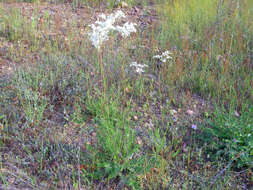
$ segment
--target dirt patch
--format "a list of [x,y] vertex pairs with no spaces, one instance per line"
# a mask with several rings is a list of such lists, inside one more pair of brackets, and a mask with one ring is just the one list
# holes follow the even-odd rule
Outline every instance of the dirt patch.
[[7,77],[11,75],[14,71],[14,65],[16,64],[4,58],[0,57],[0,78],[3,77]]

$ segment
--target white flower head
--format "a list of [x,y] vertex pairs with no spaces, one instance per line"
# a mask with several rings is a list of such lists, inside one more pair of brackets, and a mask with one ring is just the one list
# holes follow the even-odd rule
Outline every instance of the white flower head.
[[127,22],[122,26],[116,26],[116,30],[124,37],[128,37],[130,34],[134,32],[135,34],[136,30],[135,26],[138,24],[134,23],[131,23]]
[[88,34],[93,45],[99,50],[104,41],[108,40],[108,36],[111,31],[117,31],[124,37],[125,37],[129,36],[132,32],[136,32],[136,30],[134,26],[137,24],[133,23],[126,23],[122,26],[114,26],[115,22],[119,19],[126,17],[124,13],[120,10],[118,10],[118,11],[107,16],[104,14],[99,15],[99,19],[100,18],[105,21],[96,20],[95,24],[91,24],[90,27],[92,28],[92,32],[91,32]]
[[149,67],[145,64],[138,64],[137,62],[133,62],[129,65],[132,67],[135,67],[137,73],[140,74],[145,72],[144,69],[145,67]]
[[156,55],[152,57],[158,59],[164,63],[173,58],[169,55],[173,54],[167,50],[165,51],[160,55]]
[[99,17],[105,20],[106,20],[106,16],[103,12],[100,16],[99,14]]

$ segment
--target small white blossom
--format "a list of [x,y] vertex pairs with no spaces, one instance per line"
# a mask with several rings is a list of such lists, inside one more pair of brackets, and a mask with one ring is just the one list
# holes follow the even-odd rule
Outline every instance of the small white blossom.
[[106,16],[103,12],[100,16],[99,14],[99,17],[105,20],[106,20]]
[[134,27],[138,24],[134,23],[130,23],[129,22],[125,23],[122,27],[120,26],[116,26],[116,30],[124,37],[128,37],[131,33],[136,32],[136,28]]
[[252,136],[250,135],[252,134],[248,134],[248,137]]
[[155,58],[159,59],[164,63],[168,60],[173,58],[169,55],[173,54],[167,50],[166,51],[161,54],[162,55],[156,55],[152,57]]
[[133,62],[129,65],[132,67],[135,67],[137,73],[140,74],[145,72],[144,69],[145,67],[149,67],[147,65],[143,64],[138,64],[137,62]]

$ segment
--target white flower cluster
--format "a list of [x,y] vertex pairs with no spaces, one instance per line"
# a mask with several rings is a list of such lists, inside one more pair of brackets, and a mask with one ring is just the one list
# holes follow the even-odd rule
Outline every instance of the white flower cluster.
[[124,13],[120,10],[118,10],[118,11],[107,16],[105,14],[101,14],[99,17],[105,21],[96,21],[95,24],[90,25],[92,29],[92,32],[88,34],[93,45],[99,50],[104,41],[106,41],[108,38],[109,32],[112,31],[117,31],[124,37],[125,37],[129,36],[132,32],[136,32],[135,25],[137,24],[133,23],[126,23],[122,26],[114,26],[114,23],[119,19],[124,18],[126,17]]
[[162,55],[156,55],[152,57],[155,58],[160,59],[160,61],[164,62],[162,63],[168,62],[166,61],[173,58],[169,55],[173,54],[167,50],[166,51],[161,54]]
[[140,74],[145,72],[144,69],[145,67],[149,67],[147,65],[143,64],[138,64],[137,62],[133,62],[129,65],[132,67],[135,67],[137,73]]

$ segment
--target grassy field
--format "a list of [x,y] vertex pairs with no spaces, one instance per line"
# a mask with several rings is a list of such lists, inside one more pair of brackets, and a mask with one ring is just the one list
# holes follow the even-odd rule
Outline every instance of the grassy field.
[[253,4],[252,0],[129,0],[122,1],[108,0],[43,0],[0,0],[0,167],[0,190],[31,189],[69,189],[73,190],[90,189],[205,189],[253,189]]

